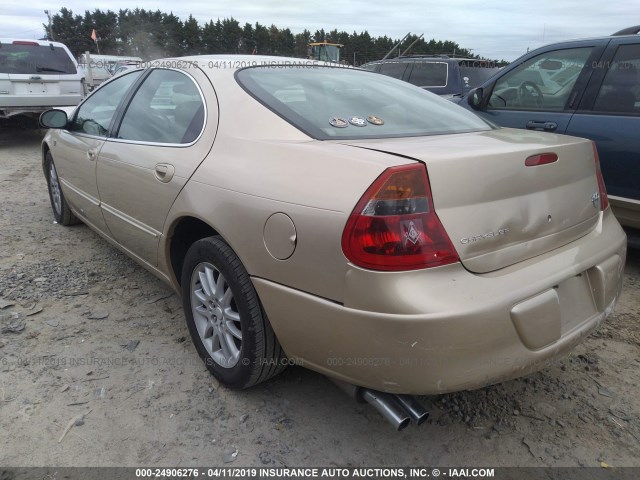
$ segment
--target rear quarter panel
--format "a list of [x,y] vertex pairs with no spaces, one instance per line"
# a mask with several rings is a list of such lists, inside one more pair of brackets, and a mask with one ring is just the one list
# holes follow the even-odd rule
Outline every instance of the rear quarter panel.
[[[230,75],[210,74],[219,100],[220,125],[213,148],[178,197],[169,214],[165,233],[183,216],[194,216],[204,221],[221,234],[239,256],[250,275],[261,277],[337,301],[342,301],[347,261],[341,250],[341,237],[346,220],[359,199],[372,182],[389,166],[410,163],[410,160],[330,142],[313,140],[273,113],[243,91]],[[277,260],[266,250],[263,233],[266,221],[273,213],[283,212],[292,219],[296,230],[296,249],[288,260]]]

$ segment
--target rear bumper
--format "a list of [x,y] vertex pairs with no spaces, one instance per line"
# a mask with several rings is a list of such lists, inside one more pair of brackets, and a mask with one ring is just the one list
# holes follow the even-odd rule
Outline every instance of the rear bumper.
[[584,237],[556,250],[498,271],[480,275],[470,273],[460,264],[412,272],[382,273],[351,267],[345,282],[345,301],[343,305],[258,278],[252,279],[280,342],[289,356],[302,362],[306,367],[349,383],[393,393],[432,394],[476,388],[519,376],[544,367],[548,361],[570,350],[610,314],[621,290],[626,251],[626,236],[609,209],[602,216],[595,230]]
[[614,214],[621,225],[637,229],[640,229],[640,200],[609,195],[608,197]]
[[75,94],[38,95],[20,96],[6,96],[0,95],[0,110],[5,112],[17,110],[24,111],[43,111],[51,108],[63,106],[75,106],[79,104],[83,97],[81,93]]

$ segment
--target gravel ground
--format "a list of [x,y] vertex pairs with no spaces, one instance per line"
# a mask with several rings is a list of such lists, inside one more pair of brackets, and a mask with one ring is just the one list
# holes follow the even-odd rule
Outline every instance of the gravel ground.
[[178,297],[166,286],[83,225],[67,228],[53,223],[38,154],[42,132],[0,130],[0,422],[0,466],[182,466],[228,464],[235,466],[392,466],[396,465],[561,466],[640,466],[640,250],[629,250],[624,291],[614,315],[569,356],[528,377],[474,391],[422,398],[432,415],[425,425],[395,433],[371,407],[351,401],[324,377],[301,368],[290,368],[274,380],[245,392],[222,389],[202,365],[189,339]]

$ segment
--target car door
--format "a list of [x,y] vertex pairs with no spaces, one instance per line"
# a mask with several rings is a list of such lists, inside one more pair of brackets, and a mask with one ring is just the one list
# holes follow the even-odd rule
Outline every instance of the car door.
[[169,209],[182,188],[211,148],[217,127],[217,102],[213,88],[204,74],[197,69],[183,70],[157,68],[149,72],[122,114],[117,130],[101,149],[97,169],[97,179],[102,211],[106,222],[115,239],[125,248],[142,260],[153,266],[157,265],[157,252],[158,244]]
[[640,40],[632,37],[620,37],[612,40],[609,47],[600,61],[578,110],[574,115],[567,130],[568,134],[589,138],[596,141],[603,175],[608,193],[614,205],[623,198],[636,200],[636,204],[640,207],[640,123]]
[[592,43],[561,44],[537,53],[526,56],[515,62],[501,75],[494,80],[485,90],[489,92],[481,110],[476,112],[491,121],[502,126],[560,133],[564,133],[593,70],[593,66],[599,59],[604,49],[602,42],[596,41]]
[[55,145],[52,146],[52,153],[65,196],[83,220],[104,232],[108,233],[101,210],[96,178],[96,159],[110,131],[113,118],[120,103],[126,93],[139,76],[140,72],[131,72],[97,90],[81,104],[72,117],[67,129],[61,130]]

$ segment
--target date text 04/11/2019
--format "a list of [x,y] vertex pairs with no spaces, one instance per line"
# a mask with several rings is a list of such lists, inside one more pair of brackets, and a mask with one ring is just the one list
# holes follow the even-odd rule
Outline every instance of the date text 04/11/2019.
[[437,478],[441,476],[456,478],[492,478],[495,474],[494,469],[449,468],[442,471],[436,468],[413,468],[409,467],[401,468],[270,468],[239,468],[224,467],[220,468],[206,468],[200,469],[196,468],[180,469],[136,469],[136,477],[149,477],[153,478],[174,477],[196,478],[200,477],[207,478],[243,478],[247,479],[258,478]]

